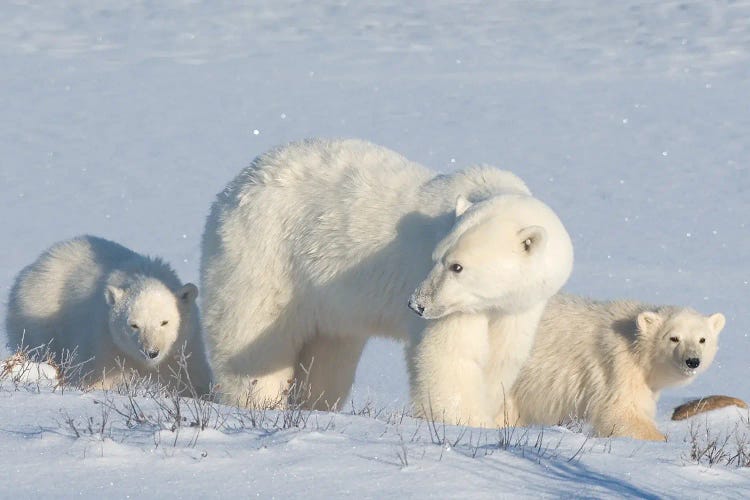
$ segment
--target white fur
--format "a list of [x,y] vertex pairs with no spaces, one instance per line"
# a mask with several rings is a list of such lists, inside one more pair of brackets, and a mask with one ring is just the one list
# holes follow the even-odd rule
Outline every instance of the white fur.
[[452,232],[438,244],[433,254],[434,268],[411,297],[411,306],[426,318],[440,318],[430,322],[421,335],[412,337],[410,363],[412,401],[418,414],[448,423],[492,427],[505,425],[507,412],[512,412],[509,392],[523,363],[531,350],[538,322],[546,302],[566,281],[572,269],[572,247],[566,231],[554,213],[538,201],[527,196],[506,195],[475,204],[459,199],[455,210],[459,218]]
[[[706,317],[690,309],[668,306],[656,307],[632,301],[599,302],[562,294],[551,299],[540,323],[535,345],[512,390],[512,396],[522,424],[554,425],[570,419],[580,418],[590,422],[598,436],[628,436],[639,439],[664,440],[654,422],[657,400],[662,389],[688,383],[711,365],[718,347],[718,336],[726,321],[720,313]],[[695,370],[687,365],[689,359],[700,359],[700,364]]]
[[[246,403],[245,395],[252,393],[254,401],[277,401],[294,377],[309,379],[312,398],[332,406],[347,396],[362,349],[370,336],[383,335],[401,339],[420,331],[424,323],[406,307],[411,292],[430,271],[432,254],[440,240],[452,234],[458,195],[476,204],[480,213],[482,201],[510,195],[524,199],[532,199],[524,183],[515,175],[488,167],[475,167],[449,175],[434,176],[430,171],[385,148],[357,140],[312,140],[287,145],[260,156],[220,193],[210,212],[204,233],[201,271],[205,331],[218,384],[227,399]],[[312,364],[309,376],[298,368]]]
[[183,345],[189,355],[187,369],[194,386],[203,394],[209,390],[210,372],[200,331],[200,321],[196,304],[197,288],[191,284],[181,285],[174,271],[163,261],[142,256],[114,242],[91,236],[83,236],[55,244],[19,274],[11,291],[8,308],[7,329],[10,349],[47,345],[55,352],[57,363],[61,362],[66,352],[77,352],[77,361],[86,361],[85,369],[91,376],[73,382],[92,383],[100,387],[109,387],[118,380],[121,373],[117,358],[143,375],[160,373],[163,379],[169,378],[171,369],[179,368],[176,359]]

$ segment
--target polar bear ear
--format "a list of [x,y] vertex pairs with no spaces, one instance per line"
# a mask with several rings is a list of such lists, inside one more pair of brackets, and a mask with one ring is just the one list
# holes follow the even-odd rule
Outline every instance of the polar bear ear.
[[726,321],[725,316],[721,313],[715,313],[708,318],[710,327],[714,334],[719,334],[725,326]]
[[106,303],[111,306],[115,305],[122,297],[124,293],[124,290],[112,285],[108,285],[105,291],[105,297]]
[[651,311],[644,311],[639,314],[636,320],[637,326],[639,331],[643,334],[647,334],[660,325],[662,321],[661,317],[658,313]]
[[525,227],[518,231],[518,238],[519,244],[524,252],[529,255],[533,255],[543,250],[546,245],[547,237],[547,232],[544,227],[535,225]]
[[456,200],[455,207],[455,214],[457,218],[464,214],[474,203],[471,202],[462,195],[459,195]]
[[177,295],[183,303],[188,304],[192,303],[197,298],[198,294],[198,290],[197,286],[191,283],[187,283],[178,291]]

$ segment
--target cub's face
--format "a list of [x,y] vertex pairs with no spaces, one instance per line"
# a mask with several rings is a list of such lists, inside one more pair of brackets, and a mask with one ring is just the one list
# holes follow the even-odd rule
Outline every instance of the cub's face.
[[644,312],[639,315],[638,322],[640,331],[652,329],[654,336],[652,342],[653,350],[652,359],[656,382],[661,386],[687,384],[697,375],[704,372],[712,363],[718,348],[718,337],[725,324],[725,318],[720,312],[707,317],[685,308],[672,316],[663,317],[653,312]]
[[106,293],[106,299],[110,309],[109,324],[114,343],[134,361],[140,365],[153,368],[173,352],[173,348],[179,337],[181,319],[187,314],[197,295],[197,288],[191,284],[185,285],[177,294],[173,293],[158,280],[148,280],[125,289],[109,286]]
[[528,196],[507,195],[473,205],[459,198],[456,211],[458,218],[453,230],[438,246],[433,257],[434,265],[429,275],[413,293],[409,305],[418,314],[427,319],[434,319],[456,312],[476,312],[494,309],[510,314],[522,312],[546,300],[559,290],[570,275],[573,258],[572,244],[567,232],[555,214],[541,202]]

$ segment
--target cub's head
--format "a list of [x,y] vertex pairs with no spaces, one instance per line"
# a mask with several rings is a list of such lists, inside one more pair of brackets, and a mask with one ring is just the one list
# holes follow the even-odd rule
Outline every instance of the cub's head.
[[456,221],[451,231],[437,246],[433,254],[434,265],[428,276],[412,294],[409,305],[416,313],[427,319],[434,319],[456,312],[475,312],[494,309],[510,314],[522,312],[548,299],[560,289],[572,272],[573,250],[570,238],[562,223],[553,211],[539,200],[527,195],[506,194],[473,204],[460,196],[456,204]]
[[689,309],[662,308],[656,311],[644,311],[637,316],[638,342],[641,350],[651,362],[650,378],[649,384],[656,389],[688,383],[697,375],[705,371],[711,364],[718,349],[718,337],[725,324],[725,317],[720,312],[707,317]]
[[169,354],[178,339],[181,320],[187,315],[198,294],[198,288],[190,282],[174,293],[159,280],[148,278],[130,283],[125,288],[111,285],[106,288],[105,299],[109,307],[109,328],[115,344],[133,360],[145,367],[155,367]]

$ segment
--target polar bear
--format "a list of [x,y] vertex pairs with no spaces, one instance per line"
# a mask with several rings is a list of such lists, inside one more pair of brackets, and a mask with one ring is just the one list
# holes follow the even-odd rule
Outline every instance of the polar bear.
[[[564,257],[547,280],[552,284],[567,276],[573,245],[558,218],[530,193],[523,181],[513,174],[482,165],[447,175],[438,175],[390,150],[364,141],[317,139],[288,144],[258,157],[219,194],[210,211],[203,236],[201,270],[204,327],[217,383],[225,400],[245,405],[286,403],[285,394],[293,380],[303,380],[308,389],[308,407],[334,408],[343,402],[351,388],[358,360],[367,340],[375,334],[402,340],[423,328],[425,321],[409,311],[407,304],[411,293],[432,268],[431,254],[442,239],[446,251],[463,241],[460,233],[473,231],[471,239],[482,245],[481,223],[514,209],[513,204],[544,207],[547,218],[528,221],[529,228],[520,228],[512,247],[522,249],[527,233],[541,236],[542,247],[562,247]],[[510,289],[472,269],[467,273],[466,304],[451,304],[451,310],[478,310],[513,293],[516,281]],[[497,268],[519,269],[517,259],[504,263],[505,250],[483,248],[486,254],[496,250]],[[471,294],[470,286],[489,286]],[[544,233],[551,222],[556,231]]]
[[425,318],[440,318],[429,322],[421,334],[411,337],[408,360],[412,403],[417,414],[434,420],[483,427],[496,427],[504,425],[506,413],[511,412],[509,392],[522,365],[530,353],[538,323],[548,299],[555,294],[567,279],[572,267],[572,249],[565,229],[551,210],[532,198],[509,195],[485,201],[474,208],[470,202],[459,199],[459,221],[452,232],[437,246],[433,256],[434,266],[430,274],[413,294],[409,306]]
[[691,309],[671,306],[654,306],[632,301],[601,302],[564,294],[551,299],[540,323],[535,345],[512,390],[512,395],[521,425],[530,424],[554,425],[573,418],[580,418],[590,422],[597,436],[625,436],[647,440],[665,440],[654,421],[657,400],[662,389],[687,384],[711,365],[718,348],[718,336],[725,324],[725,318],[720,312],[706,317]]
[[196,303],[197,287],[190,283],[182,285],[171,267],[159,259],[147,258],[111,241],[91,236],[81,236],[57,243],[46,251],[33,263],[20,272],[10,293],[6,323],[9,348],[49,346],[59,364],[68,353],[75,353],[77,360],[85,362],[80,378],[69,382],[109,389],[121,379],[122,368],[136,370],[142,375],[159,375],[167,382],[179,367],[178,358],[184,345],[187,356],[186,371],[199,395],[208,393],[211,375],[200,330],[200,321]]

